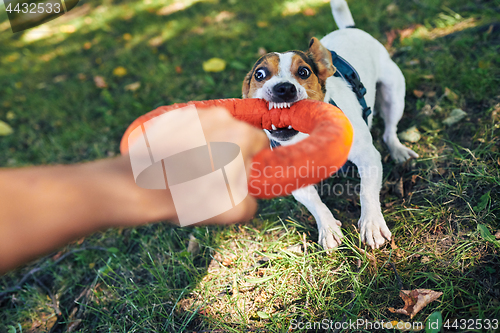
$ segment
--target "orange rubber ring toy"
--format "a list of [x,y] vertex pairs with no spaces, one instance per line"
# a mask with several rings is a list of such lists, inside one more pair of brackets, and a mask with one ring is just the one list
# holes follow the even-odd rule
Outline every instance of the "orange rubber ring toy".
[[312,100],[304,100],[294,103],[290,108],[269,110],[267,101],[260,99],[220,99],[216,100],[198,101],[162,106],[138,118],[129,126],[121,140],[120,150],[123,155],[128,152],[128,137],[133,130],[147,121],[164,113],[190,105],[194,105],[199,110],[212,107],[222,107],[228,110],[235,118],[262,129],[271,129],[273,123],[278,128],[291,126],[298,131],[310,134],[307,138],[295,144],[262,150],[253,157],[250,175],[248,183],[249,194],[257,198],[270,198],[287,195],[299,188],[316,183],[329,177],[346,163],[353,139],[353,129],[348,119],[340,109],[330,104]]

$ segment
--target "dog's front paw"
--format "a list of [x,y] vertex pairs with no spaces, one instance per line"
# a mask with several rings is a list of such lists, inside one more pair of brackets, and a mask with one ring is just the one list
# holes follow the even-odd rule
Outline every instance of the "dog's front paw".
[[391,240],[391,233],[386,224],[384,218],[381,213],[380,213],[375,216],[371,216],[364,218],[363,217],[359,220],[358,225],[360,229],[360,233],[361,241],[373,249],[378,248],[384,244],[386,240]]
[[402,163],[411,158],[418,158],[419,156],[416,152],[400,143],[399,145],[390,149],[391,155],[392,158],[398,163]]
[[339,246],[342,242],[342,238],[344,237],[340,228],[341,222],[333,218],[322,222],[318,229],[319,233],[319,237],[318,241],[321,246],[326,250],[330,250],[335,248]]

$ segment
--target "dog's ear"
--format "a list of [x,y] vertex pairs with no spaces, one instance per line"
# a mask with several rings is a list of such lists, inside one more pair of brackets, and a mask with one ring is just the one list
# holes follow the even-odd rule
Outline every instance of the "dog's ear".
[[242,87],[242,98],[247,98],[250,88],[250,84],[252,72],[251,70],[250,72],[248,72],[244,79]]
[[318,75],[320,80],[324,81],[335,73],[336,69],[332,63],[332,57],[330,51],[324,47],[321,43],[317,38],[314,37],[310,40],[308,54],[313,59],[316,64],[318,68]]

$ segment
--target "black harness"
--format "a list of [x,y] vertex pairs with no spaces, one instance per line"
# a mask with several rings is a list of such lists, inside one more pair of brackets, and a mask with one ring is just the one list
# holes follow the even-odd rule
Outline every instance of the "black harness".
[[[362,116],[366,124],[368,124],[368,116],[372,113],[371,108],[367,106],[364,96],[366,93],[366,89],[362,83],[360,79],[359,75],[352,65],[334,51],[330,51],[332,56],[332,63],[337,69],[333,76],[343,78],[351,87],[357,98],[362,108]],[[271,139],[270,140],[271,149],[280,146],[280,143]],[[329,103],[335,106],[338,106],[331,98]]]

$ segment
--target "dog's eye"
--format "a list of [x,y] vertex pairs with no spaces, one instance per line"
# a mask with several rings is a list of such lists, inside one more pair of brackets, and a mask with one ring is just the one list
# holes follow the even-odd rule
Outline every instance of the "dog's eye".
[[257,81],[261,81],[266,78],[267,74],[267,70],[263,68],[261,68],[255,72],[254,76]]
[[311,73],[309,69],[305,67],[300,67],[298,70],[297,74],[303,79],[307,79],[310,75]]

